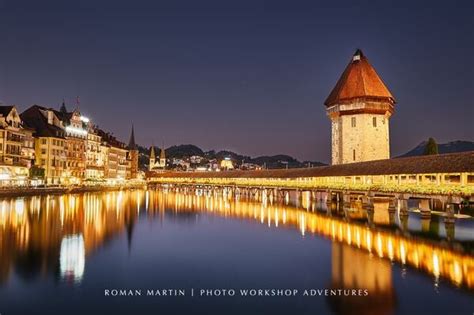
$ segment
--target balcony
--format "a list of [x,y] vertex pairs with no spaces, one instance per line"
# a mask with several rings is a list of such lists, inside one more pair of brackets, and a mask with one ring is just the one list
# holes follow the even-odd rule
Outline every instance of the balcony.
[[12,142],[14,142],[22,144],[24,140],[24,137],[19,135],[13,134],[8,134],[7,139],[7,141]]

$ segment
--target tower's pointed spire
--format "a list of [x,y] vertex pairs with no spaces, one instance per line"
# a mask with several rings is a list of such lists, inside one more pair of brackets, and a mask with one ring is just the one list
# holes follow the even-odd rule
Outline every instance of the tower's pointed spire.
[[364,56],[362,51],[361,49],[357,49],[354,54],[353,57],[353,61],[356,60],[360,60],[360,58],[362,58]]
[[136,150],[137,148],[137,146],[135,140],[134,131],[134,127],[132,123],[132,125],[131,132],[128,146],[129,150]]
[[160,155],[160,160],[164,160],[166,159],[165,148],[163,143],[161,148]]
[[357,99],[374,100],[378,101],[383,100],[387,101],[393,104],[396,102],[393,96],[361,50],[357,49],[342,75],[326,100],[325,105],[329,107],[336,104],[352,101]]
[[150,159],[155,159],[155,155],[154,144],[152,144],[150,151]]
[[65,100],[64,97],[60,108],[60,112],[64,114],[68,113],[67,112],[66,103],[65,105]]

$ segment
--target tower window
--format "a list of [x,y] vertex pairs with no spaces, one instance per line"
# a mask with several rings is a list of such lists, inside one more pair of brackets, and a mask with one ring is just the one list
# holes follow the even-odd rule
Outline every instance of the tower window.
[[375,117],[373,117],[373,127],[377,127],[377,118]]
[[354,148],[353,153],[353,161],[357,160],[356,159],[356,152]]
[[351,125],[352,127],[356,127],[356,117],[352,117],[351,120]]

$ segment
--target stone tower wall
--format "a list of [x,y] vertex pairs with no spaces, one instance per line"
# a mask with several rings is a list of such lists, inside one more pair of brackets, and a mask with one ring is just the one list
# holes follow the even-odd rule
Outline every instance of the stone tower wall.
[[352,114],[348,111],[340,111],[340,106],[335,112],[334,110],[330,116],[332,123],[332,164],[342,164],[390,158],[389,131],[389,118],[391,114],[389,111],[385,112],[372,111],[364,107],[364,109]]

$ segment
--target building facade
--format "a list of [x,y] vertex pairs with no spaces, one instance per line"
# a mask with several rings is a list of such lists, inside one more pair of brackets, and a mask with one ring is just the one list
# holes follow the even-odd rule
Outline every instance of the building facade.
[[32,136],[32,131],[24,127],[16,108],[13,106],[0,106],[0,185],[4,185],[24,183],[29,174],[29,168],[34,158]]
[[60,117],[65,130],[66,146],[67,168],[65,175],[70,184],[80,184],[85,177],[86,165],[86,150],[88,135],[88,125],[89,121],[88,118],[82,116],[80,112],[77,109],[71,112],[67,112],[64,105],[64,110],[55,113]]
[[94,130],[90,130],[87,136],[86,153],[86,165],[85,176],[86,180],[98,180],[104,178],[105,166],[107,159],[107,151],[102,150],[102,141],[100,136]]
[[119,141],[116,137],[111,134],[100,129],[97,129],[98,135],[102,137],[101,153],[104,157],[104,177],[108,182],[113,183],[127,179],[128,162],[127,160],[128,150],[125,144]]
[[375,160],[390,158],[389,120],[394,111],[394,105],[396,101],[375,70],[370,64],[361,50],[357,50],[334,88],[325,102],[328,117],[331,119],[332,165]]
[[56,185],[65,183],[66,179],[67,162],[66,149],[67,146],[64,128],[62,122],[53,109],[49,109],[38,105],[34,105],[23,112],[20,116],[24,124],[29,128],[33,129],[35,158],[33,166],[44,170],[44,180],[45,184]]

